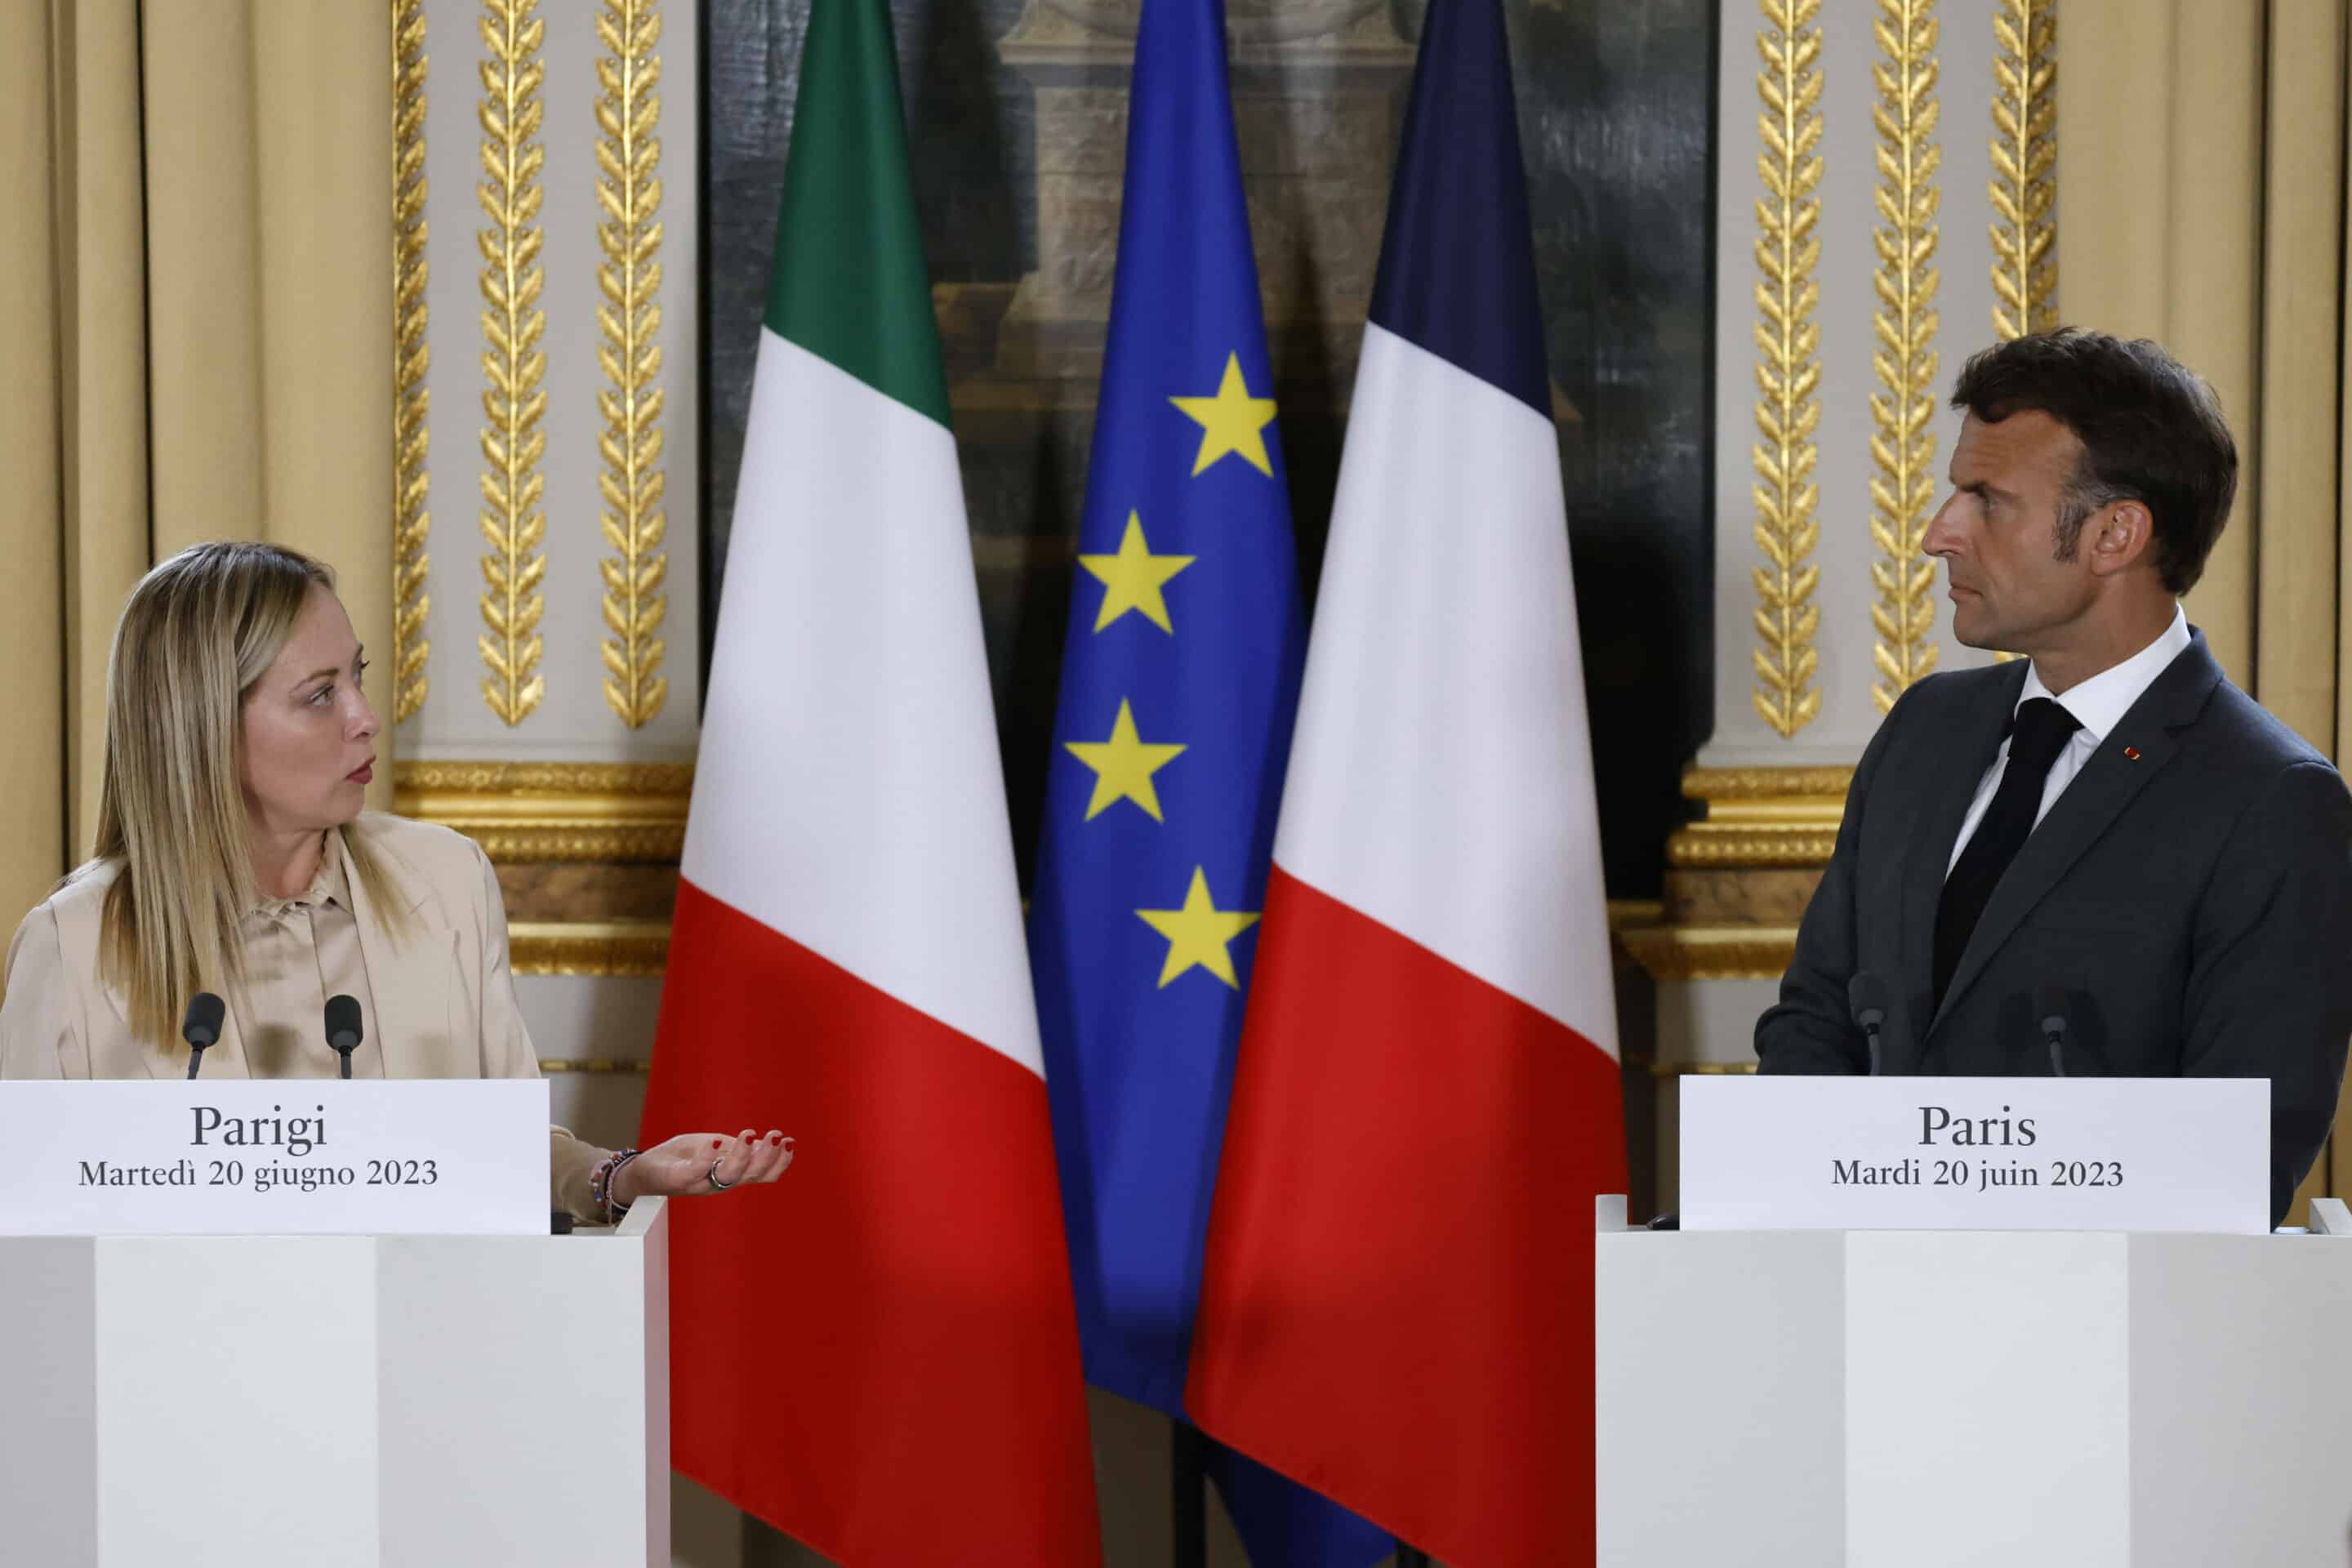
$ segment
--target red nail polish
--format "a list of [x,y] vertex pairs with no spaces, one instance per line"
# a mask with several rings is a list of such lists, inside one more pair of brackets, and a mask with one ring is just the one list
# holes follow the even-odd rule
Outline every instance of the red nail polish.
[[723,1140],[715,1139],[712,1143],[712,1148],[715,1150],[722,1148],[725,1144]]

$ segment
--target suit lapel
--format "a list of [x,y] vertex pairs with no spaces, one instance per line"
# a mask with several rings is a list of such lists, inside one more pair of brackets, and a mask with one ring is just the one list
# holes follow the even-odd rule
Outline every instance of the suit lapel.
[[2191,646],[2176,658],[2116,726],[2032,833],[1995,888],[1962,955],[1929,1033],[1933,1033],[2017,928],[2179,751],[2177,732],[2193,723],[2221,676],[2200,634],[2193,634]]
[[1948,745],[1934,749],[1938,777],[1930,783],[1927,807],[1909,838],[1901,881],[1903,901],[1900,935],[1902,999],[1915,1022],[1909,1043],[1915,1054],[1924,1046],[1930,1023],[1927,1007],[1933,992],[1934,937],[1941,895],[1954,845],[1977,790],[1999,752],[2025,679],[2026,666],[2021,661],[1996,684],[1998,697],[1955,731]]
[[384,917],[354,868],[346,876],[374,1012],[375,1047],[385,1078],[425,1077],[420,1043],[446,1032],[446,973],[422,961],[446,950],[446,939],[440,931],[428,931],[419,917],[431,889],[421,873],[378,836],[368,839],[368,847],[407,918],[407,935],[396,943]]

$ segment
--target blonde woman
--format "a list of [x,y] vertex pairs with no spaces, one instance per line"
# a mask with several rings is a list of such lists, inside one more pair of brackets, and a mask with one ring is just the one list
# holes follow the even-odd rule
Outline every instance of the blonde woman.
[[[341,1067],[321,1026],[327,998],[344,994],[358,1000],[363,1042],[352,1075],[402,1078],[535,1078],[538,1059],[512,995],[503,901],[487,858],[472,841],[446,829],[360,809],[374,763],[378,720],[362,688],[363,657],[325,565],[271,544],[199,544],[154,567],[133,591],[116,632],[109,668],[106,745],[95,856],[23,920],[10,950],[0,1020],[0,1078],[130,1079],[184,1074],[190,1057],[179,1036],[184,1008],[201,991],[223,997],[227,1014],[201,1064],[204,1073],[256,1078],[331,1077]],[[792,1142],[779,1131],[685,1134],[642,1152],[602,1150],[551,1129],[552,1200],[583,1221],[610,1222],[639,1196],[711,1193],[777,1179],[793,1160]]]

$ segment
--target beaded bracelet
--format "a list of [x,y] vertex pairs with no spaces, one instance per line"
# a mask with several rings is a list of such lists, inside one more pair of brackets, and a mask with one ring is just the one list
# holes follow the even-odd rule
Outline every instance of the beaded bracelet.
[[591,1177],[592,1202],[604,1211],[609,1223],[615,1223],[626,1215],[630,1205],[613,1204],[611,1197],[613,1180],[625,1164],[638,1156],[639,1151],[634,1148],[614,1152],[593,1168]]

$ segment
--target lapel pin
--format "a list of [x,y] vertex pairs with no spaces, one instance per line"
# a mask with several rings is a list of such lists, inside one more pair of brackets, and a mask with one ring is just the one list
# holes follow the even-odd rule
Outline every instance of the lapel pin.
[[2127,745],[2124,749],[2124,755],[2129,761],[2136,763],[2141,759],[2141,752],[2135,747]]

